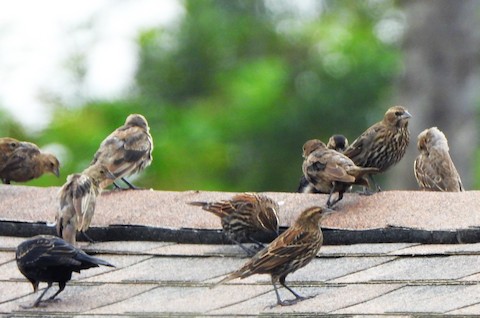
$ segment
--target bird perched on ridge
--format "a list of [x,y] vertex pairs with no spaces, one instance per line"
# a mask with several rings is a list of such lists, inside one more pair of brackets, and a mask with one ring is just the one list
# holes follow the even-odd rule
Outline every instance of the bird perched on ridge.
[[[130,114],[127,118],[124,125],[118,128],[110,134],[107,138],[103,140],[92,161],[91,165],[99,163],[105,166],[117,179],[121,179],[128,185],[131,190],[136,188],[124,178],[142,170],[149,166],[152,160],[153,141],[147,121],[143,115],[137,114]],[[101,187],[104,188],[112,183],[119,188],[113,180],[106,180],[102,182]]]
[[9,157],[13,152],[19,146],[21,142],[16,139],[8,137],[1,137],[0,140],[0,171],[2,170],[7,161]]
[[264,195],[253,193],[236,194],[232,199],[215,202],[189,202],[190,205],[199,206],[204,210],[208,211],[221,218],[221,222],[224,234],[228,239],[237,244],[249,255],[256,253],[242,244],[242,241],[249,241],[263,247],[263,244],[255,239],[253,235],[257,233],[261,233],[271,237],[278,237],[279,223],[278,214],[279,206],[277,202],[270,198]]
[[[409,141],[410,134],[408,128],[408,122],[411,117],[411,115],[405,107],[401,106],[393,106],[387,110],[382,121],[378,122],[370,127],[364,132],[345,150],[344,154],[351,159],[357,166],[378,168],[379,172],[383,172],[393,165],[399,162],[405,154]],[[381,190],[377,185],[377,191]]]
[[35,292],[37,292],[40,282],[46,282],[48,286],[32,305],[31,307],[37,307],[46,293],[55,281],[59,284],[59,290],[48,299],[53,300],[57,295],[63,291],[68,281],[71,280],[72,272],[80,272],[81,270],[99,266],[100,265],[114,267],[115,266],[104,260],[91,256],[69,244],[60,238],[48,235],[38,235],[23,242],[16,248],[16,262],[19,270],[31,283]]
[[[317,254],[323,243],[323,235],[319,225],[321,219],[333,211],[328,211],[321,207],[314,207],[304,210],[292,225],[267,246],[255,255],[239,269],[231,273],[215,285],[218,285],[237,278],[243,279],[254,274],[271,274],[271,281],[275,291],[278,305],[292,305],[298,302],[312,297],[302,297],[285,284],[285,280],[288,274],[292,273],[308,264]],[[282,301],[277,289],[276,283],[279,283],[294,295],[296,299]]]
[[0,171],[0,177],[5,184],[10,184],[11,181],[20,182],[25,182],[39,177],[48,172],[52,173],[58,177],[59,175],[59,161],[53,154],[42,152],[35,144],[28,142],[19,142],[18,145],[15,141],[10,144],[10,148],[15,145],[14,149],[10,152]]
[[[303,147],[303,154],[304,160],[302,168],[305,178],[315,189],[321,193],[328,193],[327,207],[331,207],[343,198],[343,193],[353,184],[369,186],[368,180],[365,175],[378,172],[378,168],[366,168],[356,166],[351,159],[340,153],[332,149],[328,149],[324,143],[317,139],[313,139],[306,142]],[[335,201],[331,201],[331,197],[334,192],[338,192],[338,197]]]
[[414,162],[414,173],[418,184],[421,189],[435,191],[459,192],[464,190],[460,177],[450,156],[448,142],[444,134],[437,127],[433,127],[423,130],[418,136],[418,141],[417,146],[420,154]]
[[[348,146],[348,140],[345,136],[336,134],[338,135],[332,135],[329,139],[327,146],[328,149],[332,149],[337,151],[341,153],[343,153]],[[320,193],[319,191],[315,189],[315,187],[306,180],[305,176],[302,176],[298,187],[297,190],[298,193]]]
[[106,180],[112,180],[116,177],[109,172],[107,168],[99,164],[86,168],[82,173],[72,174],[67,177],[67,181],[62,187],[59,192],[59,204],[56,217],[56,226],[57,234],[70,244],[75,244],[77,231],[82,232],[85,237],[91,241],[85,232],[89,227],[95,210],[96,200],[101,190],[100,183]]

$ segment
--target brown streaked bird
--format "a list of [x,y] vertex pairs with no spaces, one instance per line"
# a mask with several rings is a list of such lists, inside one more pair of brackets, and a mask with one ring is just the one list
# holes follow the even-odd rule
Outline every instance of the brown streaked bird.
[[[280,235],[266,247],[260,251],[247,262],[238,270],[231,273],[215,285],[218,285],[237,278],[243,279],[254,274],[270,274],[272,284],[276,293],[277,305],[291,305],[303,300],[313,297],[302,297],[285,284],[285,280],[288,274],[292,273],[308,264],[317,254],[321,247],[323,242],[323,235],[319,225],[320,220],[326,215],[332,212],[321,207],[311,207],[302,212],[293,225]],[[279,283],[294,295],[295,299],[282,301],[277,289],[276,283]]]
[[[124,178],[139,172],[149,166],[152,160],[153,141],[147,121],[143,115],[137,114],[132,114],[127,117],[124,125],[118,128],[113,132],[102,142],[93,159],[91,165],[99,163],[105,166],[117,179],[121,179],[128,185],[131,190],[137,188]],[[103,188],[113,183],[119,189],[114,180],[105,180],[100,186]]]
[[60,165],[58,159],[52,154],[42,152],[35,144],[28,142],[20,142],[18,146],[9,155],[0,172],[0,177],[5,184],[10,184],[11,181],[20,182],[25,182],[39,177],[48,172],[52,173],[58,177],[59,175],[59,167]]
[[79,249],[74,247],[58,237],[47,235],[38,235],[23,242],[16,248],[16,260],[17,266],[20,271],[29,281],[33,285],[34,292],[38,292],[39,282],[46,282],[48,286],[32,305],[31,307],[37,307],[41,302],[43,297],[55,281],[59,284],[59,290],[47,300],[53,300],[57,295],[63,291],[68,281],[71,280],[72,272],[80,272],[81,270],[99,266],[100,265],[114,267],[115,266],[106,261],[89,255]]
[[436,126],[425,130],[418,135],[418,141],[417,146],[420,154],[414,162],[414,173],[418,184],[421,189],[433,191],[456,192],[464,191],[461,179],[449,154],[449,149],[448,142],[444,134]]
[[105,180],[112,180],[116,177],[110,173],[106,167],[96,164],[85,169],[82,173],[72,174],[67,177],[67,181],[59,191],[59,204],[56,217],[56,229],[58,235],[71,244],[75,244],[77,231],[81,232],[88,240],[92,241],[85,233],[88,229],[94,214],[97,196],[99,195],[101,189],[99,185]]
[[270,198],[264,195],[253,193],[244,193],[236,195],[231,199],[217,202],[189,202],[190,205],[199,206],[204,210],[208,211],[221,218],[221,224],[225,235],[228,239],[237,244],[249,255],[254,255],[254,251],[244,246],[242,242],[246,241],[251,242],[263,247],[263,244],[253,237],[256,233],[261,233],[269,237],[277,238],[279,229],[279,221],[278,216],[279,206],[277,202]]
[[3,169],[9,157],[20,144],[21,142],[16,139],[8,137],[3,137],[1,138],[0,139],[0,171]]
[[[382,121],[378,122],[370,127],[364,132],[345,150],[344,154],[351,159],[357,166],[378,168],[380,172],[384,172],[393,165],[399,162],[405,154],[409,141],[410,134],[408,128],[408,122],[411,117],[411,115],[405,107],[399,106],[393,106],[387,110]],[[377,185],[377,191],[381,191]]]
[[[328,193],[327,207],[331,207],[343,198],[344,192],[353,184],[369,186],[368,179],[365,175],[378,172],[378,168],[365,168],[356,166],[351,159],[340,153],[332,149],[328,149],[322,141],[314,139],[306,142],[303,147],[303,153],[304,161],[302,167],[306,180],[315,187],[315,189],[321,193]],[[335,201],[331,201],[333,192],[338,192],[338,197]]]
[[[327,148],[335,150],[341,153],[343,153],[348,146],[348,140],[345,136],[337,134],[338,135],[332,135],[329,139],[328,143],[327,144]],[[319,191],[315,189],[315,187],[306,180],[305,176],[302,176],[298,187],[297,190],[298,193],[320,193]]]

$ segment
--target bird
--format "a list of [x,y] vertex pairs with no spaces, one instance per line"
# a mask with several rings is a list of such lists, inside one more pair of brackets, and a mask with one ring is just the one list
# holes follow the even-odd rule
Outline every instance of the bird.
[[265,195],[254,193],[242,193],[234,196],[229,200],[224,200],[216,202],[198,202],[200,201],[189,202],[190,205],[202,207],[203,210],[208,211],[221,218],[221,224],[225,235],[228,239],[237,244],[250,256],[254,254],[254,251],[244,246],[242,242],[247,241],[255,243],[262,248],[263,244],[254,238],[254,234],[261,233],[268,237],[277,237],[279,230],[279,220],[278,216],[279,206],[277,202]]
[[[212,287],[216,286],[237,278],[243,279],[254,274],[270,274],[272,284],[276,294],[277,304],[282,306],[291,305],[303,300],[312,297],[303,297],[286,285],[285,281],[288,274],[292,273],[308,264],[317,254],[321,247],[323,242],[323,235],[319,223],[323,217],[334,211],[320,207],[312,207],[303,211],[291,226],[267,246],[256,254],[239,269],[229,274]],[[294,295],[296,299],[290,300],[281,300],[276,284],[279,283]]]
[[2,170],[6,163],[9,157],[18,146],[19,148],[20,142],[19,140],[9,137],[1,137],[0,140],[0,171]]
[[414,173],[418,184],[421,189],[433,191],[456,192],[465,191],[461,179],[449,154],[449,149],[448,142],[443,132],[436,127],[431,127],[421,132],[418,137],[417,147],[420,153],[414,162]]
[[[348,139],[343,135],[336,134],[331,136],[327,144],[327,148],[335,150],[342,153],[348,146]],[[304,175],[302,175],[299,185],[297,189],[297,193],[321,193],[317,190],[316,190],[314,186],[308,182]]]
[[[106,167],[117,179],[121,179],[127,184],[130,189],[135,189],[137,188],[124,178],[141,171],[150,165],[152,161],[153,140],[149,130],[148,122],[144,116],[139,114],[130,114],[126,119],[125,124],[114,131],[102,141],[90,164],[93,165],[100,163]],[[104,180],[100,186],[104,188],[113,183],[116,188],[120,188],[115,182],[115,180]]]
[[9,184],[13,181],[18,182],[25,182],[39,177],[48,172],[52,173],[59,178],[59,168],[60,164],[58,159],[53,154],[42,152],[37,145],[30,142],[20,142],[17,144],[15,140],[14,142],[10,143],[10,148],[14,147],[10,154],[4,163],[2,168],[0,171],[0,178],[4,184]]
[[[340,153],[332,149],[328,149],[324,143],[317,139],[313,139],[306,142],[303,147],[303,154],[304,160],[302,168],[305,178],[319,193],[328,193],[327,207],[331,207],[343,198],[343,193],[353,184],[369,186],[368,178],[364,177],[368,174],[378,172],[378,168],[366,168],[356,166],[351,159]],[[338,198],[334,201],[331,200],[333,192],[338,192]]]
[[28,280],[33,285],[34,292],[38,292],[39,282],[45,282],[49,285],[36,300],[31,307],[38,307],[41,302],[43,297],[55,281],[59,284],[59,290],[48,300],[53,300],[57,295],[63,291],[68,281],[71,280],[72,272],[79,272],[84,269],[101,266],[116,267],[104,260],[89,255],[60,238],[49,235],[39,235],[26,240],[17,246],[16,253],[16,261],[18,269]]
[[85,234],[89,227],[95,210],[96,199],[100,192],[100,183],[106,180],[112,180],[116,177],[109,172],[107,168],[99,164],[91,165],[81,173],[72,174],[68,176],[66,182],[59,191],[59,204],[56,216],[56,230],[58,235],[71,244],[75,244],[77,231],[80,231],[89,241],[93,241]]
[[[370,127],[365,131],[345,150],[344,154],[352,160],[357,166],[378,168],[379,172],[383,172],[400,161],[405,153],[409,143],[410,134],[408,128],[408,124],[409,120],[412,116],[404,106],[393,106],[387,110],[382,121],[376,123]],[[381,191],[380,187],[376,184],[376,190]],[[373,177],[370,176],[374,183]]]

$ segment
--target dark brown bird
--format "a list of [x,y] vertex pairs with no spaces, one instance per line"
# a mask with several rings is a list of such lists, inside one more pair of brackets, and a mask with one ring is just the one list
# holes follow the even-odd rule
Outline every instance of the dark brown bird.
[[[149,166],[152,160],[153,141],[147,121],[144,116],[137,114],[132,114],[127,117],[124,125],[118,128],[113,132],[102,142],[93,159],[91,165],[99,163],[105,166],[117,179],[121,179],[132,189],[136,188],[124,178],[142,170]],[[102,188],[114,183],[117,188],[120,188],[111,180],[105,180],[101,185]]]
[[448,142],[444,134],[436,126],[422,131],[418,136],[418,141],[417,146],[420,154],[416,159],[414,163],[414,173],[418,184],[421,189],[433,191],[459,192],[464,190],[460,177],[450,156]]
[[36,293],[40,282],[46,282],[48,286],[33,304],[32,307],[37,307],[46,293],[55,281],[59,284],[59,290],[48,299],[53,300],[57,295],[63,291],[67,283],[71,278],[72,272],[79,272],[84,269],[95,267],[102,265],[112,267],[116,267],[106,261],[89,255],[79,249],[74,247],[58,237],[46,235],[38,235],[23,242],[16,248],[16,261],[19,270],[31,283]]
[[[357,166],[364,167],[371,167],[378,168],[379,172],[383,172],[393,165],[399,162],[405,154],[409,141],[408,121],[412,116],[403,106],[393,106],[387,110],[382,121],[379,122],[370,127],[363,133],[345,150],[344,154],[351,159]],[[377,186],[378,191],[381,189]]]
[[[29,142],[20,142],[10,154],[0,171],[0,177],[5,184],[10,184],[11,181],[20,182],[25,182],[39,177],[48,172],[55,174],[58,178],[59,174],[59,160],[52,154],[41,152],[37,145]],[[14,142],[12,145],[17,143]]]
[[[327,148],[335,150],[339,152],[343,153],[348,146],[348,141],[346,137],[342,135],[334,135],[329,138],[329,140],[327,144]],[[319,191],[315,189],[315,187],[306,180],[305,176],[302,176],[298,187],[297,190],[298,193],[320,193]]]
[[[308,264],[317,254],[321,247],[323,242],[323,236],[318,222],[326,215],[332,213],[320,207],[312,207],[302,212],[293,225],[280,235],[266,247],[260,251],[247,262],[238,270],[230,274],[220,281],[216,285],[238,278],[242,279],[250,276],[254,274],[270,274],[272,283],[276,294],[278,305],[291,305],[303,300],[312,297],[302,297],[285,284],[285,280],[288,274],[292,273]],[[277,289],[276,283],[279,283],[292,293],[296,298],[291,300],[282,301]]]
[[255,234],[261,233],[267,236],[274,238],[278,236],[279,226],[278,214],[279,206],[277,202],[264,195],[252,193],[236,194],[231,200],[227,200],[216,202],[189,202],[190,205],[199,206],[221,218],[221,222],[224,233],[228,239],[237,244],[249,255],[253,255],[255,252],[241,244],[244,241],[249,241],[263,247],[263,244],[254,238]]
[[[353,184],[368,186],[368,180],[365,176],[366,174],[378,172],[378,168],[365,168],[356,166],[351,159],[340,153],[332,149],[328,149],[324,143],[317,139],[313,139],[306,142],[303,147],[303,154],[304,160],[302,168],[306,180],[315,187],[315,189],[321,193],[330,193],[327,202],[327,207],[331,207],[343,198],[343,193]],[[338,198],[332,202],[331,197],[334,192],[338,192]]]
[[66,182],[60,190],[59,195],[59,205],[56,217],[56,229],[58,235],[71,244],[75,244],[77,231],[82,232],[85,237],[91,241],[85,233],[89,227],[95,211],[96,199],[100,192],[100,183],[108,179],[113,180],[115,177],[103,166],[96,164],[85,169],[82,173],[69,175]]
[[14,151],[20,145],[20,141],[17,140],[13,138],[7,137],[4,137],[0,138],[0,171],[2,171],[7,161],[10,156]]

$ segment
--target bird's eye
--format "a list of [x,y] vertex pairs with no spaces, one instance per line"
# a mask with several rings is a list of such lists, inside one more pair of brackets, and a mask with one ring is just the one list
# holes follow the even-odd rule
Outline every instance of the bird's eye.
[[398,111],[396,111],[395,114],[395,116],[401,116],[402,114],[402,112]]

